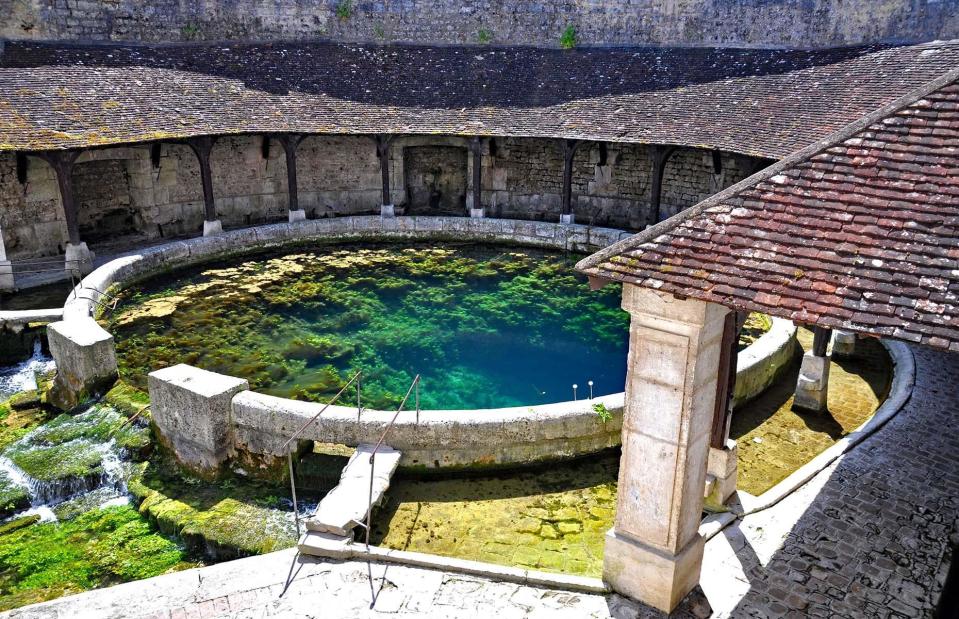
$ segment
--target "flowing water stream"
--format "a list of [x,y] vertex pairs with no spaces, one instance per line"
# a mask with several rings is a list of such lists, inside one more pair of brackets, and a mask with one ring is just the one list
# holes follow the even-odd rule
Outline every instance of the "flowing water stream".
[[37,376],[50,373],[55,367],[54,362],[51,357],[42,351],[41,343],[39,337],[35,342],[32,356],[28,359],[12,366],[6,367],[0,367],[0,403],[18,392],[33,390],[37,388]]

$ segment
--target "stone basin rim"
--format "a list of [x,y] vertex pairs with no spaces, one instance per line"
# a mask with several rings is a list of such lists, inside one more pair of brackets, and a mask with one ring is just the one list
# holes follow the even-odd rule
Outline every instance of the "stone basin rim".
[[[596,251],[632,235],[630,231],[586,225],[509,219],[411,215],[393,218],[377,216],[351,216],[262,225],[231,230],[218,235],[179,240],[121,254],[85,276],[67,296],[62,313],[64,322],[97,316],[100,302],[126,287],[153,275],[226,257],[297,245],[312,241],[322,244],[376,240],[479,242],[581,252]],[[597,415],[587,403],[603,403],[615,417],[606,425],[618,426],[621,421],[624,392],[618,392],[589,402],[585,399],[537,405],[464,411],[421,411],[425,413],[464,420],[464,415],[479,413],[491,420],[499,411],[515,419],[525,410],[542,410],[561,415],[571,413]],[[754,372],[763,360],[792,351],[796,329],[790,321],[773,318],[773,327],[739,354],[741,368],[737,374]],[[755,393],[736,393],[736,401],[747,401],[769,385],[750,381],[761,386]]]

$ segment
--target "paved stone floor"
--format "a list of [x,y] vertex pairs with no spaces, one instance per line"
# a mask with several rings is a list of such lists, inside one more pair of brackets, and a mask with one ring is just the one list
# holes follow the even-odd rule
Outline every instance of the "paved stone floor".
[[[948,565],[950,539],[959,542],[959,357],[916,348],[916,390],[902,411],[882,429],[774,507],[741,519],[707,542],[701,588],[680,606],[677,617],[715,617],[929,617],[942,589]],[[366,617],[388,615],[439,617],[587,617],[652,618],[659,614],[615,595],[589,595],[502,583],[440,571],[358,562],[335,563],[296,558],[292,550],[116,586],[13,611],[10,618],[215,617],[253,618],[266,617]]]

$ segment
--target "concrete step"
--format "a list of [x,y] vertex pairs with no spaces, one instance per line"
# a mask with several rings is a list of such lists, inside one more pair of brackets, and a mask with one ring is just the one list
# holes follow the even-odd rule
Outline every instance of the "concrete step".
[[351,557],[350,545],[352,541],[351,536],[338,536],[333,534],[313,531],[307,531],[307,533],[301,537],[298,543],[298,548],[300,553],[312,556],[339,559],[345,559]]
[[365,444],[359,446],[341,473],[339,484],[322,499],[315,515],[305,523],[309,531],[329,533],[338,536],[349,536],[358,523],[365,522],[370,502],[370,487],[372,475],[372,507],[378,506],[382,501],[389,486],[390,480],[398,465],[402,453],[387,446],[381,446],[376,455],[374,468],[370,466],[370,457],[375,446]]

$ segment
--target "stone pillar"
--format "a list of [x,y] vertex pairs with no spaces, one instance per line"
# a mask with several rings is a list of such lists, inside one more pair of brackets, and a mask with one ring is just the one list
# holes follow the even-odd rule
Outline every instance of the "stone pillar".
[[470,207],[470,217],[475,218],[482,218],[486,215],[482,203],[482,142],[480,137],[473,137],[470,141],[471,158],[472,166],[472,197]]
[[64,410],[72,409],[84,401],[108,390],[118,376],[117,364],[113,337],[92,318],[80,318],[48,324],[47,333],[51,354],[56,364],[57,371],[53,387],[49,394],[49,402]]
[[727,308],[691,299],[683,300],[652,290],[626,284],[623,289],[623,307],[631,314],[630,341],[617,506],[614,527],[606,537],[603,577],[615,591],[639,600],[668,613],[698,584],[704,544],[699,532],[724,323]]
[[571,224],[575,223],[575,217],[572,208],[572,169],[575,153],[581,142],[574,140],[563,140],[563,147],[564,169],[563,175],[562,208],[560,219],[560,223],[567,224]]
[[0,226],[0,291],[11,291],[16,289],[12,263],[7,258],[3,236],[2,226]]
[[675,151],[677,147],[658,145],[650,146],[651,166],[651,177],[650,181],[651,191],[650,216],[650,225],[654,225],[662,220],[661,205],[662,182],[666,164],[669,158]]
[[830,330],[817,326],[814,330],[814,338],[812,350],[808,351],[803,357],[794,397],[793,408],[802,411],[819,413],[827,411],[827,400],[830,365],[830,358],[827,354],[827,348],[831,334]]
[[391,199],[390,176],[389,172],[390,154],[390,148],[393,137],[385,135],[376,136],[377,150],[377,154],[379,158],[381,167],[382,197],[380,212],[381,217],[395,217],[395,209]]
[[187,142],[197,157],[199,163],[204,200],[204,217],[203,236],[212,236],[222,233],[222,223],[217,217],[215,206],[210,157],[215,138],[206,136],[191,139]]
[[298,193],[296,151],[304,136],[297,134],[280,134],[277,139],[284,148],[287,174],[288,204],[288,221],[291,223],[298,221],[302,221],[306,219],[306,213],[298,206]]
[[855,356],[857,337],[855,333],[847,331],[834,330],[832,340],[832,356],[836,358],[851,358]]
[[207,479],[216,478],[233,449],[232,400],[235,394],[250,389],[247,380],[210,372],[183,363],[149,373],[148,381],[152,418],[158,430],[161,443],[171,451],[182,465]]

